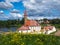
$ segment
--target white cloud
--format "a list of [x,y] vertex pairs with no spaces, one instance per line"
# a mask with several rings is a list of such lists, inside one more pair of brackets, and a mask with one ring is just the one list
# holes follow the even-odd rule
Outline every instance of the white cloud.
[[22,0],[4,0],[7,2],[20,2]]
[[16,9],[14,9],[10,12],[13,13],[19,13],[20,11]]
[[1,9],[0,14],[4,14],[4,13]]
[[20,13],[19,10],[13,9],[10,14],[10,19],[18,19],[19,17],[19,19],[23,17]]
[[5,2],[1,1],[3,2],[0,2],[0,9],[9,9],[14,7],[14,5],[10,2],[20,2],[22,0],[5,0]]
[[31,3],[35,3],[35,0],[30,0]]
[[10,13],[10,14],[12,17],[17,19],[18,18],[22,17],[22,15],[18,13],[19,14],[15,13]]
[[[54,15],[53,10],[54,9],[60,12],[60,0],[24,0],[23,3],[27,10],[29,15],[36,15],[34,16],[38,15],[42,14],[41,13],[47,16],[49,16],[52,15],[53,17],[52,12]],[[57,16],[57,13],[56,14]],[[60,14],[60,13],[59,12],[59,14]],[[51,15],[49,15],[49,14],[50,14]]]
[[0,9],[9,9],[13,7],[13,5],[11,3],[7,2],[0,2]]
[[19,10],[15,9],[13,9],[13,11],[12,9],[10,13],[6,15],[4,12],[4,11],[1,10],[0,13],[0,20],[4,20],[13,19],[20,19],[24,16],[21,14],[20,14]]
[[3,11],[0,11],[0,20],[5,20],[9,19],[9,17],[5,15]]

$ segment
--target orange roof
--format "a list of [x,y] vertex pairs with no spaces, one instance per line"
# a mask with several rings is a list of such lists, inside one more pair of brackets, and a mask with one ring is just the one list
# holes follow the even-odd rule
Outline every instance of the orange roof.
[[23,26],[18,29],[19,30],[29,30],[29,26],[39,26],[39,22],[38,24],[35,20],[26,20],[26,21]]
[[19,30],[29,30],[29,27],[25,26],[23,26],[18,29]]
[[47,30],[52,30],[53,28],[53,26],[45,26],[44,29]]
[[29,30],[29,26],[39,26],[39,22],[38,24],[35,20],[26,20],[25,24],[17,30]]
[[44,27],[45,31],[46,30],[50,29],[48,27]]
[[33,20],[27,20],[24,25],[27,26],[39,26],[39,22],[38,24],[37,21]]

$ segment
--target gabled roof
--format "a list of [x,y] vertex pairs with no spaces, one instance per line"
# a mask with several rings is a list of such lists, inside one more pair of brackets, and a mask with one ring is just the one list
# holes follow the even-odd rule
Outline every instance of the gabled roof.
[[29,27],[30,26],[39,26],[39,24],[34,20],[27,20],[23,26],[18,29],[19,30],[30,30]]
[[27,20],[24,25],[27,26],[39,26],[39,23],[37,21],[33,20]]
[[53,28],[53,26],[45,26],[44,29],[47,30],[52,30]]
[[24,26],[24,25],[17,30],[30,30],[28,26]]

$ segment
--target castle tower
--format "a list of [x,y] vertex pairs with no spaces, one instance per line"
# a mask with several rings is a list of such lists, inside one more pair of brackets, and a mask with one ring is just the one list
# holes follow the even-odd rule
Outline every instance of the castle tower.
[[25,9],[24,14],[24,25],[26,23],[27,19],[27,11]]

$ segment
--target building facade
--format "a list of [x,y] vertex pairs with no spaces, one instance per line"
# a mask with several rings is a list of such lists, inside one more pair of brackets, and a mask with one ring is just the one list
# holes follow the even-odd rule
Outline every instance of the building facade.
[[[25,10],[24,15],[24,22],[23,26],[22,26],[17,30],[21,33],[32,33],[36,32],[40,34],[42,33],[45,34],[49,34],[56,31],[56,28],[53,26],[49,26],[51,25],[45,26],[42,30],[40,25],[37,21],[33,20],[29,20],[27,17],[27,12]],[[49,23],[47,20],[46,24]]]
[[25,33],[29,32],[27,33],[34,32],[39,32],[41,30],[41,26],[40,25],[37,21],[33,20],[31,20],[27,19],[27,12],[25,10],[24,15],[24,25],[22,26],[18,29],[20,33],[21,32]]

